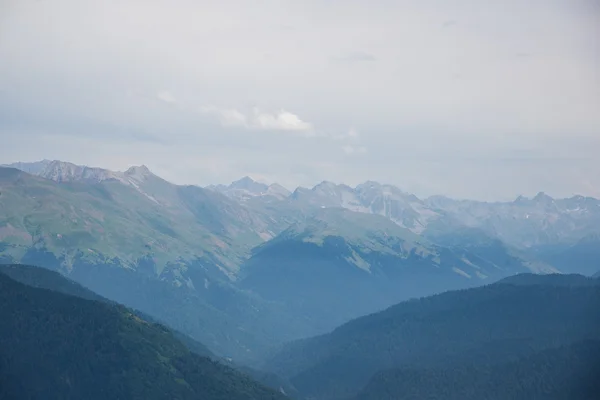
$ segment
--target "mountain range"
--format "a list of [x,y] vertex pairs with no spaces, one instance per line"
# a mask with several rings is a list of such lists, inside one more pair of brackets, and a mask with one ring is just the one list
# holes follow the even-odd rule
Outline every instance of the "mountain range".
[[493,203],[450,199],[439,196],[421,199],[392,186],[369,182],[353,187],[324,182],[311,189],[298,188],[291,192],[279,185],[259,183],[247,177],[228,185],[204,187],[168,183],[142,166],[119,172],[81,166],[59,161],[44,161],[35,163],[17,163],[0,168],[0,262],[34,264],[58,271],[105,297],[141,311],[205,344],[215,354],[255,365],[268,350],[287,341],[327,332],[348,320],[381,310],[401,301],[453,289],[470,288],[520,273],[582,272],[590,275],[600,269],[596,243],[600,244],[600,201],[579,196],[556,200],[541,194],[532,199],[519,198],[513,202]]

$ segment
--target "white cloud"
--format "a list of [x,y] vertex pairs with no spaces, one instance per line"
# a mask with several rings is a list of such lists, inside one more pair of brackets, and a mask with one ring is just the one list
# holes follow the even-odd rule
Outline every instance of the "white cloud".
[[341,148],[343,152],[347,155],[356,155],[363,154],[367,152],[367,148],[361,144],[361,136],[358,130],[353,127],[346,132],[342,134],[337,134],[332,136],[333,140],[346,142]]
[[174,103],[176,102],[176,98],[168,91],[164,90],[157,92],[157,97],[158,99],[167,103]]
[[347,134],[347,136],[350,138],[356,139],[359,138],[360,134],[359,133],[355,128],[350,128]]
[[250,127],[248,119],[246,115],[235,109],[227,109],[219,108],[212,106],[201,107],[201,112],[215,116],[216,116],[221,124],[226,127]]
[[297,115],[283,109],[275,113],[271,113],[262,111],[257,108],[253,108],[252,111],[246,114],[236,109],[230,109],[209,106],[200,108],[202,112],[216,116],[223,126],[232,126],[243,127],[248,129],[270,131],[285,131],[300,132],[307,136],[316,136],[312,124],[302,120]]
[[343,152],[348,155],[363,154],[367,152],[367,151],[366,147],[362,146],[344,145],[342,148]]
[[359,131],[355,128],[353,127],[344,132],[340,133],[336,133],[328,135],[330,137],[334,140],[339,141],[345,141],[354,143],[358,143],[360,140],[360,135]]
[[256,108],[255,108],[252,115],[253,117],[252,122],[253,126],[259,129],[272,130],[297,131],[304,131],[308,132],[312,130],[312,126],[310,123],[303,121],[296,115],[290,112],[281,109],[279,112],[273,113],[262,112]]

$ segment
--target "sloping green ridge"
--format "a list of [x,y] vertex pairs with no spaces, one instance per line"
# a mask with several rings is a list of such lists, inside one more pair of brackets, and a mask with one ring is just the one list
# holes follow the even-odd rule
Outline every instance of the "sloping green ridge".
[[222,195],[199,188],[173,185],[153,175],[135,187],[110,179],[99,183],[73,182],[60,184],[13,169],[0,168],[0,240],[3,244],[0,254],[19,262],[31,248],[52,253],[64,269],[71,269],[77,264],[118,264],[135,269],[148,264],[148,273],[160,275],[168,265],[180,268],[185,263],[200,259],[209,260],[226,274],[235,274],[241,257],[254,246],[262,242],[258,231],[268,230],[267,223],[258,215],[249,211]]
[[83,299],[44,289],[27,286],[13,280],[6,275],[0,274],[0,339],[0,398],[55,399],[83,399],[219,399],[278,399],[284,397],[230,368],[192,353],[163,326],[145,321],[123,306]]

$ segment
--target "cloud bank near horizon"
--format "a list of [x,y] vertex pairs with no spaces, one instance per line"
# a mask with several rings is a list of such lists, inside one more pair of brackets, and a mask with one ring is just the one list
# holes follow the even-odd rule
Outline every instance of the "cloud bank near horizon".
[[559,197],[577,193],[600,196],[600,59],[596,42],[600,34],[600,5],[589,0],[477,1],[472,0],[420,2],[390,0],[333,2],[309,1],[182,1],[174,8],[171,2],[130,0],[120,2],[7,0],[0,5],[0,132],[4,145],[0,147],[0,162],[54,158],[117,169],[142,163],[176,183],[206,184],[231,181],[248,174],[289,186],[310,186],[323,180],[353,184],[370,179],[390,183],[420,195],[441,193],[458,197],[502,199],[544,191]]

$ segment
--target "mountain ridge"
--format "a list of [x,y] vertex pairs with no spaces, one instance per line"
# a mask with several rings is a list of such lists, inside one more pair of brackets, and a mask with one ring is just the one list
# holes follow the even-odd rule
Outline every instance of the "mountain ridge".
[[[301,208],[306,207],[339,207],[358,212],[382,215],[413,232],[426,235],[439,224],[464,226],[483,229],[487,234],[497,237],[512,246],[524,248],[567,241],[572,245],[587,235],[600,233],[600,200],[587,196],[575,195],[569,198],[555,199],[541,191],[531,199],[520,195],[514,201],[502,202],[486,202],[471,200],[457,200],[438,195],[421,199],[394,186],[373,181],[367,181],[352,188],[347,185],[324,181],[310,189],[299,187],[291,192],[276,183],[269,185],[257,182],[247,176],[227,185],[209,185],[205,189],[222,194],[255,210],[273,207]],[[15,163],[10,166],[58,181],[70,181],[83,180],[98,181],[116,179],[133,186],[152,199],[152,195],[141,189],[135,178],[141,175],[138,171],[143,171],[154,179],[159,179],[145,167],[133,167],[122,173],[100,168],[81,166],[66,162],[45,160],[32,163]],[[535,236],[536,231],[542,233]]]
[[170,397],[186,399],[204,398],[218,400],[285,399],[280,393],[261,385],[233,369],[191,352],[164,327],[141,319],[123,306],[76,297],[46,289],[27,286],[0,272],[0,298],[4,306],[0,312],[3,321],[0,330],[0,398],[54,399],[71,398],[102,399],[110,398],[155,399]]

